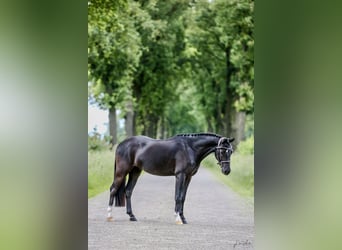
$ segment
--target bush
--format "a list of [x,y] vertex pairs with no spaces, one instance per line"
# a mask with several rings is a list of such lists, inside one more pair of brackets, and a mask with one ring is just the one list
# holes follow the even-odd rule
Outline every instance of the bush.
[[108,138],[102,139],[101,140],[101,136],[99,133],[95,132],[90,135],[88,135],[88,150],[93,151],[97,151],[110,148],[109,147],[109,145],[106,139]]
[[251,136],[245,140],[240,142],[237,147],[237,151],[242,155],[249,155],[254,154],[254,137],[253,135]]

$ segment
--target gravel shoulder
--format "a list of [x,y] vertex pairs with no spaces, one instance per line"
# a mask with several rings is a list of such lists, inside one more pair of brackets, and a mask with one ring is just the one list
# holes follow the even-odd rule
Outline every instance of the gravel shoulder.
[[197,174],[193,177],[189,187],[184,207],[184,214],[189,224],[176,226],[174,214],[174,200],[175,178],[155,176],[145,173],[139,179],[133,192],[132,199],[132,206],[133,212],[138,220],[137,222],[130,222],[124,207],[113,207],[113,221],[109,222],[106,221],[109,192],[102,193],[88,200],[88,249],[168,249],[254,249],[254,207],[222,183],[218,182],[212,174],[204,168],[200,168]]

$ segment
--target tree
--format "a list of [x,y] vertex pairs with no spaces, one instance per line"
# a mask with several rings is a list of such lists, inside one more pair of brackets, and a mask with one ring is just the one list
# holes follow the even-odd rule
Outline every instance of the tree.
[[129,17],[129,7],[121,1],[116,2],[112,1],[89,1],[88,8],[88,65],[89,79],[91,83],[90,88],[90,93],[101,108],[109,110],[109,120],[110,134],[112,137],[111,143],[114,145],[117,141],[116,136],[116,111],[117,107],[131,101],[132,94],[131,94],[133,74],[138,64],[141,53],[139,33],[135,30],[134,25]]
[[245,113],[253,113],[254,95],[253,21],[254,1],[250,0],[172,0],[168,1],[156,0],[135,0],[121,1],[99,0],[89,2],[88,52],[89,66],[90,96],[101,108],[109,110],[112,144],[116,143],[115,120],[115,110],[120,109],[125,121],[126,135],[143,134],[153,137],[165,137],[175,133],[205,130],[229,136],[235,136],[238,142],[243,136]]
[[184,47],[184,29],[182,19],[182,15],[189,1],[179,0],[173,0],[169,1],[138,1],[144,14],[136,17],[136,27],[140,34],[143,50],[138,69],[133,82],[133,93],[136,101],[135,118],[135,130],[142,133],[153,137],[157,137],[158,125],[163,126],[166,107],[175,97],[175,89],[177,88],[180,68],[179,62],[179,58]]
[[194,77],[198,79],[198,87],[203,94],[200,102],[203,107],[209,107],[204,111],[208,123],[208,127],[222,134],[236,137],[237,141],[241,140],[243,136],[245,112],[253,112],[254,98],[253,92],[254,84],[254,62],[253,51],[254,47],[253,32],[253,18],[254,2],[249,0],[234,0],[230,1],[222,0],[218,0],[210,2],[202,0],[198,2],[191,11],[192,20],[191,27],[187,33],[188,41],[187,48],[192,65],[195,73]]

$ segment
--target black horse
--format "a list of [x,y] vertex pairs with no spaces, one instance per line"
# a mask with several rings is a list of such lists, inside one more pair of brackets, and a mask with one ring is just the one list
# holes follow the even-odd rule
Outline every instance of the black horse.
[[[125,206],[125,196],[127,201],[126,208],[131,221],[136,221],[131,205],[131,195],[138,178],[142,170],[154,175],[165,176],[176,176],[175,201],[176,224],[187,224],[183,211],[184,203],[188,186],[193,175],[197,172],[202,160],[211,153],[215,152],[215,156],[221,168],[223,174],[228,175],[230,172],[230,157],[233,151],[231,143],[234,139],[224,137],[211,133],[198,133],[196,134],[181,134],[165,140],[158,140],[143,136],[135,136],[128,138],[119,144],[116,151],[114,170],[114,181],[110,187],[110,195],[107,220],[111,220],[112,206],[115,198],[115,206]],[[129,176],[127,185],[125,185],[126,175]]]

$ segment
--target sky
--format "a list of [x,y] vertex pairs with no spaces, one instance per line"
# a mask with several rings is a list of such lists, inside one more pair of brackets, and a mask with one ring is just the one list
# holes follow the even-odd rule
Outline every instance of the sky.
[[88,134],[93,131],[95,127],[97,128],[97,132],[98,132],[103,135],[107,130],[108,116],[108,111],[100,110],[98,107],[91,105],[88,104]]

